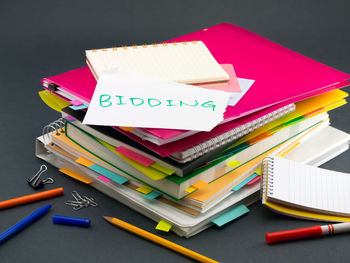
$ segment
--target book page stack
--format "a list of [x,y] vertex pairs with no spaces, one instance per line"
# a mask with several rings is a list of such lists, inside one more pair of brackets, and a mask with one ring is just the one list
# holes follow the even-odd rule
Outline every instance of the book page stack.
[[[63,174],[95,188],[159,223],[167,231],[171,230],[181,236],[190,237],[213,225],[219,227],[249,212],[248,206],[259,199],[261,167],[262,160],[271,154],[282,156],[286,159],[317,166],[331,159],[348,149],[349,135],[330,126],[329,111],[345,104],[347,95],[341,88],[349,85],[350,76],[312,60],[238,27],[230,24],[222,24],[159,44],[86,50],[87,66],[41,80],[45,90],[38,92],[44,102],[61,113],[60,119],[44,127],[42,136],[37,138],[35,155],[57,167]],[[128,109],[122,114],[109,114],[106,109],[121,110],[126,104]],[[223,109],[215,123],[213,114],[219,109]],[[134,96],[134,90],[150,97]],[[215,98],[226,98],[216,105]],[[161,106],[166,115],[156,112]],[[105,93],[109,84],[111,93]],[[178,100],[177,94],[185,94]]]

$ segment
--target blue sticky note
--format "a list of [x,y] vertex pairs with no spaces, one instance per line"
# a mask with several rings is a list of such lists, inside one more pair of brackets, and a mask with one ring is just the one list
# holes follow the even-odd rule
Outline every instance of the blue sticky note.
[[249,176],[234,187],[231,189],[234,191],[238,191],[240,189],[256,177],[259,175],[255,173],[253,173],[253,174]]
[[212,224],[213,223],[220,227],[225,224],[236,219],[241,216],[249,212],[249,209],[245,206],[241,204],[234,208],[228,211],[216,218],[212,220]]
[[119,184],[123,184],[129,180],[123,176],[122,176],[107,169],[99,165],[95,164],[92,164],[94,165],[87,167],[90,169],[108,178],[113,181],[118,183]]
[[146,198],[151,200],[156,198],[161,195],[161,194],[155,191],[151,191],[150,193],[146,194],[142,194],[142,197]]
[[71,109],[76,110],[80,110],[88,108],[89,107],[83,104],[78,106],[73,105],[69,106]]

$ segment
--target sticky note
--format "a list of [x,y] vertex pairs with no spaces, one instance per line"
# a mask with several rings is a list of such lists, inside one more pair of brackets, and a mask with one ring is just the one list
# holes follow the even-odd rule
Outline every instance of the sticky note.
[[68,115],[63,118],[69,121],[75,121],[76,119],[71,116]]
[[240,165],[242,163],[236,160],[233,160],[228,163],[226,165],[234,168]]
[[57,96],[46,90],[43,90],[38,93],[40,97],[46,105],[55,110],[59,112],[61,112],[62,108],[64,108],[70,105],[70,103]]
[[81,157],[76,160],[74,161],[77,162],[79,164],[80,164],[86,167],[89,167],[95,164],[96,163],[92,162],[89,160],[83,157]]
[[124,127],[120,126],[119,128],[125,131],[129,131],[127,132],[132,131],[136,129],[132,127]]
[[131,150],[125,147],[121,146],[120,146],[115,149],[115,151],[116,151],[133,160],[142,164],[146,166],[149,166],[155,162],[155,161],[142,155]]
[[212,222],[213,223],[220,227],[225,224],[236,219],[241,216],[249,212],[249,209],[245,206],[241,204],[234,208],[228,211],[214,219]]
[[193,184],[192,183],[192,187],[197,188],[195,189],[200,189],[208,185],[209,184],[205,182],[201,180],[197,182]]
[[70,101],[71,104],[75,106],[79,106],[83,104],[81,101],[75,99],[75,100]]
[[189,193],[190,193],[198,189],[192,186],[184,190]]
[[170,228],[171,230],[172,225],[169,223],[163,220],[160,220],[156,227],[157,230],[166,231],[164,232],[169,232]]
[[142,185],[142,186],[136,189],[138,191],[144,194],[148,194],[154,190],[152,188],[145,185]]
[[76,106],[73,105],[69,106],[71,109],[76,110],[80,110],[88,108],[89,107],[83,104],[82,105]]
[[155,191],[153,191],[147,194],[142,194],[142,197],[146,198],[151,200],[156,198],[161,195],[161,194]]
[[98,177],[98,179],[102,181],[107,183],[112,181],[108,178],[101,175],[101,176]]
[[237,191],[243,187],[256,177],[258,176],[258,174],[254,173],[252,174],[243,180],[231,189],[234,191]]
[[122,176],[107,169],[99,165],[95,164],[92,164],[94,165],[87,167],[90,169],[108,178],[113,181],[119,183],[117,184],[122,184],[128,181],[128,179],[123,176]]
[[262,173],[261,168],[262,167],[258,168],[255,172],[257,175],[261,175],[261,171]]
[[175,171],[170,169],[155,162],[156,163],[154,163],[149,166],[155,169],[168,175],[170,175],[174,173]]
[[210,131],[222,121],[231,93],[203,88],[170,81],[168,80],[156,79],[150,76],[118,68],[113,70],[104,71],[100,75],[86,115],[82,124],[117,126],[158,128],[192,130],[205,131]]
[[247,185],[251,185],[258,181],[261,177],[262,176],[258,176],[254,178],[254,179],[247,183]]
[[79,174],[67,169],[63,168],[61,169],[59,169],[59,171],[77,180],[87,184],[91,184],[93,181],[88,178],[84,177],[80,175]]

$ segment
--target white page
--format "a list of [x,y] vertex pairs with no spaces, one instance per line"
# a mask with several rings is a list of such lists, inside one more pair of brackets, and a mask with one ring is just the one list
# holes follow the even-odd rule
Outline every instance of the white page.
[[105,71],[100,76],[86,115],[83,124],[117,126],[179,129],[205,131],[209,131],[222,121],[228,100],[231,94],[227,92],[202,88],[153,78],[138,73],[117,69]]
[[228,104],[229,106],[233,106],[238,103],[241,98],[243,97],[253,84],[254,84],[255,80],[239,78],[237,78],[240,86],[241,92],[235,93],[231,93],[230,100],[229,98]]

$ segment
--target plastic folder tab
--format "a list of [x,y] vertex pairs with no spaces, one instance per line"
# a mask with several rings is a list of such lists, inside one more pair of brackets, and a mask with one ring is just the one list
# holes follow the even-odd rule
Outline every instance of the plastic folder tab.
[[74,100],[70,101],[71,104],[75,106],[79,106],[83,104],[81,101],[77,100]]
[[172,175],[175,171],[168,168],[157,163],[154,163],[149,166],[155,169],[168,175]]
[[187,191],[185,192],[191,193],[196,190],[197,190],[197,188],[190,186],[192,187],[190,187],[184,190]]
[[59,171],[77,180],[87,184],[91,184],[93,181],[80,175],[77,173],[67,169],[63,168],[61,169],[59,169]]
[[101,176],[98,177],[98,179],[102,181],[108,183],[112,181],[110,179],[106,177],[101,175]]
[[62,109],[72,104],[69,103],[59,97],[46,90],[43,90],[38,93],[40,97],[44,102],[47,105],[51,108],[59,112],[61,112]]
[[241,205],[238,206],[232,209],[221,215],[213,220],[212,219],[212,223],[213,223],[220,227],[225,224],[236,219],[241,216],[249,212],[249,209],[245,206],[241,204]]
[[167,232],[171,229],[172,225],[169,223],[163,220],[160,220],[156,227],[157,230],[159,230]]
[[119,183],[117,184],[122,184],[128,181],[128,179],[122,176],[107,169],[103,167],[96,164],[93,165],[88,167],[90,169],[108,178],[113,181]]
[[197,182],[192,185],[192,187],[197,188],[195,189],[199,189],[203,188],[209,184],[201,180]]
[[157,191],[153,191],[147,194],[142,194],[142,197],[146,198],[151,200],[156,198],[161,195],[159,194],[161,193],[155,192]]
[[144,194],[148,194],[154,190],[152,188],[145,185],[143,185],[135,190],[139,191],[137,192],[140,192]]
[[254,179],[247,183],[247,185],[251,185],[258,181],[261,177],[259,174],[258,176],[254,178]]
[[73,105],[69,106],[71,109],[76,110],[80,110],[88,108],[89,107],[83,104],[82,105],[76,106]]

